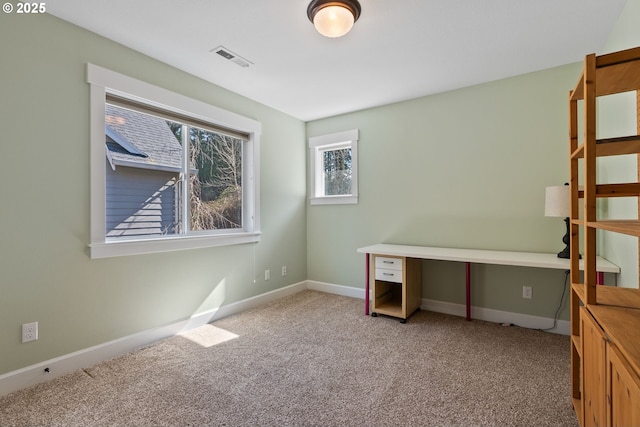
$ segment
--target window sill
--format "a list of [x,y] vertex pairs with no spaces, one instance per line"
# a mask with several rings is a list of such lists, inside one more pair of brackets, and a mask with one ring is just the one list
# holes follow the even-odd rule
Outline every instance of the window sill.
[[89,245],[91,259],[96,259],[112,257],[155,253],[181,250],[194,249],[259,242],[261,232],[247,232],[245,233],[229,234],[210,236],[181,236],[157,238],[145,240],[114,240],[103,242],[94,243]]
[[313,205],[339,204],[358,204],[358,197],[349,195],[347,196],[337,196],[315,197],[310,197],[310,204]]

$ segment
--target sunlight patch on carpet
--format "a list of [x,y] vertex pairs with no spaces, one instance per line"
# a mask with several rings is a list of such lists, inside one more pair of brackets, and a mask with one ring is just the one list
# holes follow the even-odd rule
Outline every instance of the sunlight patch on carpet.
[[206,348],[240,337],[238,335],[233,333],[209,324],[207,324],[181,334],[185,338]]

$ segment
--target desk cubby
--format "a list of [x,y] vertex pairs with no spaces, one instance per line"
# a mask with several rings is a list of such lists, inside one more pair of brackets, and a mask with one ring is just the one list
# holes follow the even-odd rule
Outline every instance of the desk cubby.
[[379,314],[399,318],[401,322],[405,323],[407,318],[420,307],[421,299],[421,267],[419,259],[390,256],[380,256],[373,254],[372,258],[370,279],[371,277],[372,301],[372,310],[371,315],[375,317]]

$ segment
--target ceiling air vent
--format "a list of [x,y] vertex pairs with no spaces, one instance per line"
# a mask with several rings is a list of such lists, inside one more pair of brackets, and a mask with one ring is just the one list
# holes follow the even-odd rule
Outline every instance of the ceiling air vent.
[[210,51],[216,53],[226,59],[231,61],[240,66],[245,68],[254,64],[247,60],[232,52],[228,49],[223,46],[220,46]]

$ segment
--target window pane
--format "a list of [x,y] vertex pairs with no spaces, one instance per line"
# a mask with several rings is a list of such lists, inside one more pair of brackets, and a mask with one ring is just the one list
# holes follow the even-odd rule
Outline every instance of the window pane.
[[204,230],[237,229],[242,229],[242,140],[228,136],[196,128],[190,128],[190,163],[191,167],[189,184],[190,206],[190,229],[194,231]]
[[178,187],[181,169],[181,147],[171,128],[171,124],[160,118],[107,104],[105,120],[105,140],[107,152],[106,183],[106,237],[126,237],[168,235],[178,233]]
[[324,186],[326,196],[337,195],[347,195],[351,194],[352,171],[351,168],[351,148],[344,148],[346,149],[331,150],[323,152]]

